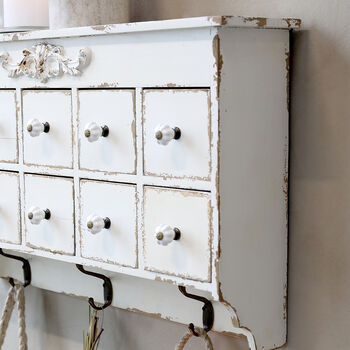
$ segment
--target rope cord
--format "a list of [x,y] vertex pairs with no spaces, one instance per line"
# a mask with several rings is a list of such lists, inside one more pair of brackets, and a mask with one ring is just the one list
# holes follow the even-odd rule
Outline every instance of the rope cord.
[[17,302],[18,318],[18,324],[19,346],[19,350],[28,350],[28,345],[26,332],[25,315],[25,305],[24,288],[22,284],[15,280],[14,286],[10,288],[7,297],[3,311],[0,321],[0,349],[2,348],[5,338],[9,323],[15,305]]
[[[213,350],[213,346],[211,340],[208,335],[206,331],[203,329],[198,327],[194,327],[195,331],[198,335],[199,337],[203,338],[204,342],[205,342],[206,350]],[[190,329],[189,331],[185,333],[183,337],[181,338],[180,342],[176,345],[175,350],[182,350],[186,347],[185,346],[191,337],[194,336]]]

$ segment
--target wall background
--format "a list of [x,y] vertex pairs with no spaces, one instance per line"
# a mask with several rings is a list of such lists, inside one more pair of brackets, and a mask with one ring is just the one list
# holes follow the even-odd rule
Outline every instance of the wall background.
[[[294,48],[292,78],[290,207],[289,320],[289,340],[286,350],[348,350],[350,342],[350,255],[348,251],[350,244],[350,139],[349,135],[350,123],[350,2],[345,0],[141,0],[132,0],[132,21],[151,20],[206,15],[226,14],[274,17],[300,17],[303,21],[303,31],[294,34]],[[26,291],[29,350],[81,350],[83,330],[87,328],[88,314],[87,303],[81,300],[28,287]],[[105,313],[105,332],[102,338],[101,350],[140,350],[148,349],[157,350],[172,349],[185,330],[185,326],[115,309],[108,309]],[[214,349],[226,350],[248,350],[244,341],[213,334]],[[13,317],[4,350],[16,349],[17,320]],[[2,308],[8,285],[0,281],[0,307]],[[202,349],[200,341],[194,340],[188,348],[193,350]]]

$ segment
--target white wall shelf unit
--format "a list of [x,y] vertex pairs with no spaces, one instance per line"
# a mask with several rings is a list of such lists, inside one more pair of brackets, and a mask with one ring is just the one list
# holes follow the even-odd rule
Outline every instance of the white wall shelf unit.
[[[275,349],[286,342],[288,170],[289,32],[301,25],[299,20],[216,16],[152,22],[123,24],[0,35],[0,191],[0,247],[29,259],[32,269],[32,286],[103,302],[101,284],[77,271],[75,263],[109,276],[114,286],[113,306],[183,323],[201,325],[201,309],[198,302],[182,297],[177,286],[186,286],[189,291],[212,300],[216,314],[213,330],[247,338],[251,350]],[[23,278],[19,263],[0,256],[0,276]]]

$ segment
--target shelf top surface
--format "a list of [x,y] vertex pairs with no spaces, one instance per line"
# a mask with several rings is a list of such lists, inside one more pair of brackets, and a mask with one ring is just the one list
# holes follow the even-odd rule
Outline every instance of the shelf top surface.
[[300,28],[301,20],[293,18],[288,18],[272,19],[261,17],[224,16],[210,16],[208,17],[200,17],[175,19],[156,21],[141,22],[101,25],[97,25],[85,27],[66,28],[53,30],[39,30],[27,32],[7,33],[0,34],[0,42],[23,41],[27,40],[48,39],[85,36],[90,36],[114,34],[123,34],[137,32],[157,31],[209,27],[232,27],[243,28],[241,27],[268,29],[296,29]]

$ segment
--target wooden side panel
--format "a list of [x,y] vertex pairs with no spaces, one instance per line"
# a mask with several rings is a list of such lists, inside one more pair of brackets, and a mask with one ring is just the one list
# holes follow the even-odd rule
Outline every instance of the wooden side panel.
[[0,194],[1,192],[0,201],[0,241],[8,243],[21,244],[20,223],[20,207],[19,184],[19,177],[17,173],[0,172]]
[[219,87],[220,100],[219,104],[220,114],[220,173],[219,177],[220,195],[220,228],[221,232],[219,270],[222,298],[235,307],[242,326],[249,328],[255,337],[258,349],[271,349],[284,345],[286,337],[287,239],[288,124],[288,89],[289,33],[281,30],[223,29],[219,31],[221,83]]
[[5,162],[9,162],[14,163],[18,162],[17,129],[17,121],[18,117],[17,112],[16,98],[15,91],[1,90],[0,93],[0,104],[1,108],[0,119],[0,161]]

